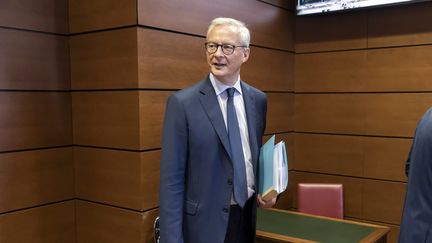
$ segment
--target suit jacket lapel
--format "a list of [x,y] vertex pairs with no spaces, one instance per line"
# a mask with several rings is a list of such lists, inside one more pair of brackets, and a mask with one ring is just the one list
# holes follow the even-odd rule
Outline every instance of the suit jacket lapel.
[[219,104],[213,87],[208,77],[203,83],[203,85],[200,91],[200,101],[204,108],[217,134],[229,156],[231,157],[229,141],[227,132],[221,109]]
[[252,162],[255,169],[257,168],[257,161],[259,152],[259,148],[258,148],[256,131],[257,127],[257,122],[255,104],[255,100],[253,94],[248,85],[242,82],[242,86],[243,96],[245,107],[246,112],[249,137],[249,141],[252,157]]

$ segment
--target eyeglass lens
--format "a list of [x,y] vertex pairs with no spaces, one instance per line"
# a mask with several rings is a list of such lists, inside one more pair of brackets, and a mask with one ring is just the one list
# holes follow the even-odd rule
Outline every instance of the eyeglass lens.
[[210,43],[206,43],[205,45],[207,52],[209,52],[211,54],[215,53],[219,47],[220,46],[224,54],[229,55],[233,53],[236,47],[236,46],[228,44],[222,44]]

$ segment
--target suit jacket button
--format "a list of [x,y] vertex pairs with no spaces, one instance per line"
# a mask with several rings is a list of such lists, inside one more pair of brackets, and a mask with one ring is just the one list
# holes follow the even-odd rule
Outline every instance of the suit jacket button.
[[228,213],[229,211],[229,209],[225,207],[224,209],[223,207],[223,212]]
[[231,186],[233,183],[233,182],[230,178],[227,182],[227,184]]

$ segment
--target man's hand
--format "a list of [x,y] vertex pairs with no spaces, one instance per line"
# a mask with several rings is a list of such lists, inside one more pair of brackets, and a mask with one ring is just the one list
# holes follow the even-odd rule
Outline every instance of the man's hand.
[[260,195],[257,195],[257,201],[260,208],[270,208],[274,206],[276,202],[276,198],[273,198],[267,201],[263,200]]

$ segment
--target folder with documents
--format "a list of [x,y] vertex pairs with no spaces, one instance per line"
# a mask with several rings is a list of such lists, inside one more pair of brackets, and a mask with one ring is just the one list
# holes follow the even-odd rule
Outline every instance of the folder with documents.
[[275,139],[275,134],[262,146],[260,153],[259,164],[259,193],[264,200],[269,200],[275,197],[286,189],[288,182],[288,164],[285,145],[284,140],[274,145]]

